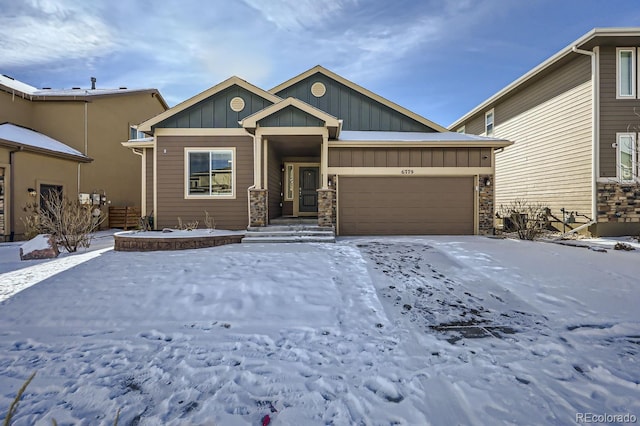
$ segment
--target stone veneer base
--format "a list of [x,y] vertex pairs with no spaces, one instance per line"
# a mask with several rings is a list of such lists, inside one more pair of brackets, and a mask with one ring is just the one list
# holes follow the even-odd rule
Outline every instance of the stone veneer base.
[[149,237],[147,238],[138,236],[114,235],[114,251],[121,251],[137,252],[156,251],[183,250],[213,247],[222,245],[240,243],[244,235],[216,235],[206,236],[202,235],[191,237],[179,237],[181,238],[169,237],[165,238],[159,237]]

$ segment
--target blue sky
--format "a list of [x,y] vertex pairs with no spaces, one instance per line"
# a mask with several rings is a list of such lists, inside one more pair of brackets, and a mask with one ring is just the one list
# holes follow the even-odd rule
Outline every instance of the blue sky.
[[68,88],[77,86],[90,87],[90,76],[96,76],[98,87],[158,88],[171,106],[235,74],[267,90],[318,64],[435,122],[447,126],[500,89],[595,27],[640,26],[640,2],[636,0],[419,0],[139,0],[0,0],[0,72],[37,87]]

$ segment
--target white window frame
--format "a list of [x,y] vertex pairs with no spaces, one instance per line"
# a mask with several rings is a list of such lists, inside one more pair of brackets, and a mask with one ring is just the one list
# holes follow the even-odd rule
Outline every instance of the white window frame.
[[[236,189],[237,185],[236,178],[237,174],[236,169],[236,147],[185,147],[184,152],[184,199],[236,199]],[[190,166],[189,157],[190,153],[208,153],[215,152],[218,151],[230,151],[232,156],[231,181],[231,194],[211,194],[211,181],[210,184],[210,194],[189,194],[190,184]]]
[[[638,181],[640,170],[640,165],[638,161],[638,150],[637,143],[638,139],[636,133],[622,132],[618,132],[616,135],[616,170],[617,178],[620,183],[634,183]],[[622,143],[620,138],[624,136],[630,136],[632,140],[632,175],[631,179],[623,179],[622,172],[621,156],[622,150],[621,151]]]
[[[630,47],[621,47],[616,49],[616,99],[635,99],[637,96],[637,67],[637,49]],[[622,52],[631,52],[631,62],[632,66],[631,75],[631,94],[622,94],[621,89],[622,81],[621,76],[620,57]]]
[[462,134],[466,133],[466,126],[465,125],[461,126],[461,127],[457,129],[457,133],[464,133]]
[[[495,131],[495,113],[493,108],[485,113],[485,136],[493,136],[493,135]],[[488,122],[488,117],[491,116],[491,123]],[[491,130],[489,130],[489,123],[491,126]]]
[[[136,140],[145,139],[149,138],[149,136],[138,130],[138,129],[137,125],[130,125],[129,128],[129,140]],[[134,136],[135,134],[135,137],[131,137]]]

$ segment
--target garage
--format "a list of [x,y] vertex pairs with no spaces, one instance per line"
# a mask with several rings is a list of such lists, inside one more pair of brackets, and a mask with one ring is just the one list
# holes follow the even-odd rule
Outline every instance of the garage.
[[373,177],[338,176],[338,235],[474,235],[474,188],[475,180],[473,176],[455,177],[397,177],[377,176]]

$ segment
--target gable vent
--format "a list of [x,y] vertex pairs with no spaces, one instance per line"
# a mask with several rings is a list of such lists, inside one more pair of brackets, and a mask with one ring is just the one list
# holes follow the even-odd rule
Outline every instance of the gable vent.
[[242,111],[245,107],[245,101],[240,97],[235,97],[231,99],[230,103],[230,107],[234,112],[238,112]]
[[312,95],[318,98],[323,97],[326,92],[326,87],[323,83],[319,82],[315,82],[311,87],[311,91]]

